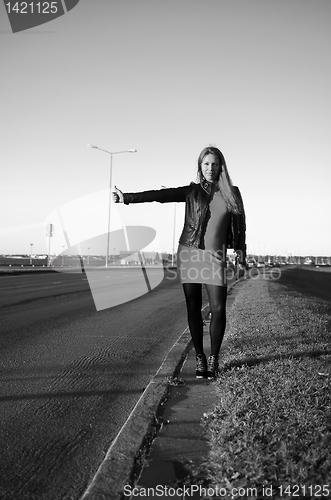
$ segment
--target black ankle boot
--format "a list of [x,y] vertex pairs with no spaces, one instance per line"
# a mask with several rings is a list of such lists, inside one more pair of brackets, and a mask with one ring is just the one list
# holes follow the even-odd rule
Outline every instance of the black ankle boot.
[[196,369],[196,378],[206,378],[207,376],[207,360],[205,355],[204,353],[196,356],[196,360],[197,364]]
[[210,380],[214,379],[217,375],[219,372],[219,368],[218,357],[215,355],[210,355],[207,362],[207,378]]

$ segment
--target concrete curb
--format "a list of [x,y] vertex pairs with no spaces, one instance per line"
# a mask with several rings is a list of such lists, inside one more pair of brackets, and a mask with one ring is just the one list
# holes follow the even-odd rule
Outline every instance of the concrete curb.
[[[158,410],[162,404],[165,404],[171,381],[177,377],[188,354],[192,347],[192,343],[188,326],[173,346],[157,372],[146,388],[108,450],[104,459],[91,482],[80,500],[122,500],[124,496],[124,487],[132,483],[134,471],[137,465],[137,460],[144,460],[146,450],[157,433],[157,418]],[[229,291],[239,282],[247,279],[246,274],[228,286]],[[204,311],[208,304],[203,307]]]

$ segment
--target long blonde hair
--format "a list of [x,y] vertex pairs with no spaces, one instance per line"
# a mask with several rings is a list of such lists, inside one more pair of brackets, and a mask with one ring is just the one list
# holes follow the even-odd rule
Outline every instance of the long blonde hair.
[[203,149],[200,154],[198,160],[198,181],[201,182],[204,178],[202,171],[201,166],[206,155],[211,154],[215,155],[218,159],[221,167],[219,176],[218,181],[220,192],[224,199],[227,207],[229,211],[235,213],[239,214],[242,212],[241,201],[236,194],[233,185],[232,181],[229,175],[226,163],[224,156],[221,151],[217,148],[213,146],[210,146]]

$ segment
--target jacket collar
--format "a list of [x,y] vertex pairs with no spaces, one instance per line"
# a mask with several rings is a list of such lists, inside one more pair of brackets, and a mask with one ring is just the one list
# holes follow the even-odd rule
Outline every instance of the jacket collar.
[[213,192],[213,183],[209,182],[204,178],[202,178],[201,182],[200,180],[200,185],[204,191],[208,193],[208,194],[212,194]]

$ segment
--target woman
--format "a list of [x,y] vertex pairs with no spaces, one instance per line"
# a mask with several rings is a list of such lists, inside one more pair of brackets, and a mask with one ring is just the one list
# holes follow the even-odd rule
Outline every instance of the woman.
[[[239,189],[232,185],[224,157],[220,150],[214,147],[206,147],[200,154],[198,160],[198,183],[192,183],[187,186],[134,193],[123,193],[115,187],[116,191],[113,195],[113,201],[127,204],[147,202],[185,202],[186,206],[184,227],[179,242],[177,257],[177,265],[185,296],[187,308],[188,322],[196,355],[196,377],[212,379],[217,375],[219,367],[218,359],[226,325],[226,301],[227,297],[226,258],[227,248],[233,248],[237,255],[237,263],[243,269],[246,264],[246,253],[245,234],[246,228],[244,207]],[[210,327],[211,349],[210,355],[207,360],[203,346],[203,322],[201,310],[202,304],[202,283],[206,287],[209,301],[211,316]]]

